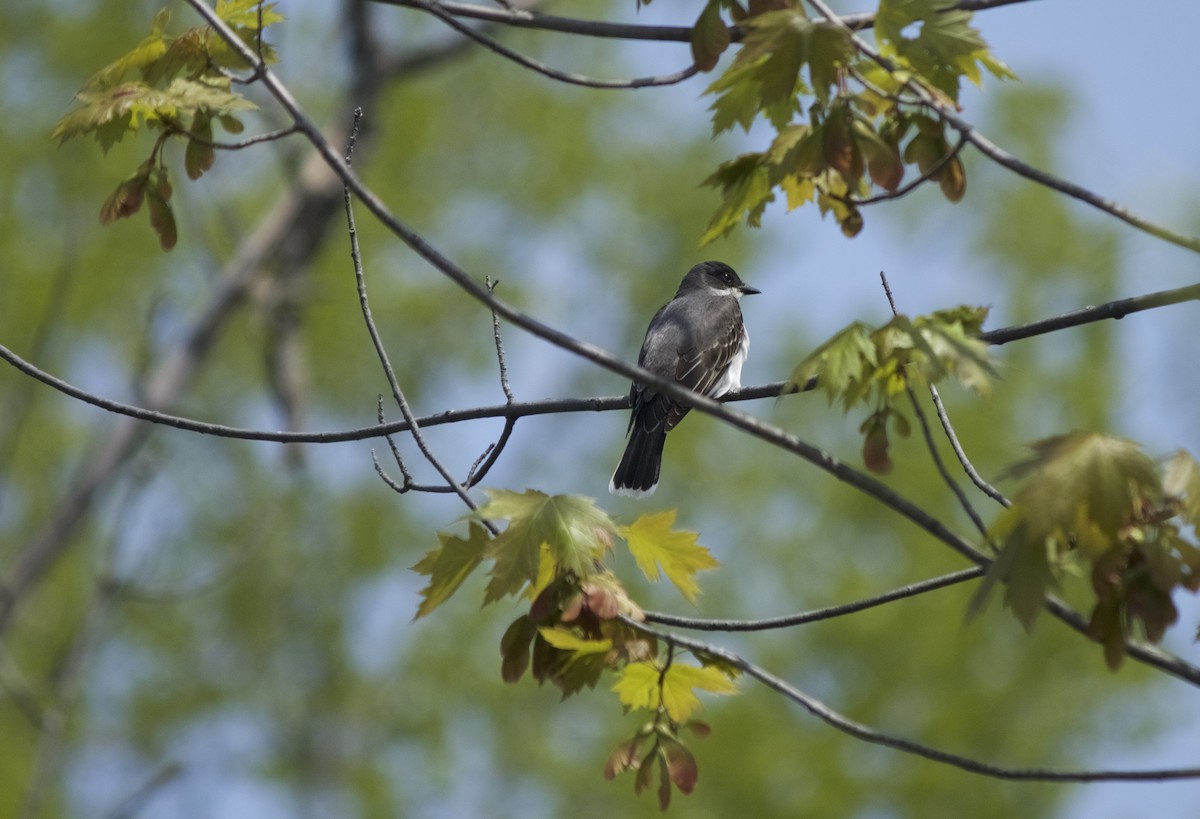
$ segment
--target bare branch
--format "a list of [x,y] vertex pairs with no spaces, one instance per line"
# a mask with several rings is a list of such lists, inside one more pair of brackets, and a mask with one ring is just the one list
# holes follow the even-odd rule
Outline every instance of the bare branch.
[[[506,403],[510,404],[514,403],[514,396],[509,382],[507,366],[501,334],[499,317],[493,309],[491,312],[493,329],[493,338],[496,351],[501,389],[506,398]],[[490,293],[494,295],[495,289],[500,283],[485,276],[485,285]]]
[[981,567],[972,567],[949,574],[911,584],[879,595],[853,602],[796,614],[755,620],[699,619],[654,612],[645,612],[646,622],[701,631],[740,632],[773,630],[792,627],[818,621],[836,618],[982,577],[986,570]]
[[[341,431],[313,432],[254,430],[199,421],[103,398],[73,385],[45,372],[1,344],[0,357],[16,369],[68,396],[110,412],[185,431],[235,439],[269,441],[281,443],[335,443],[367,439],[409,430],[405,420]],[[1200,299],[1200,284],[1118,300],[1050,318],[981,333],[979,338],[990,344],[999,345],[1101,320],[1122,318],[1132,313]],[[545,414],[621,410],[629,408],[627,395],[550,399],[447,411],[417,418],[419,424],[424,427],[490,418],[513,418]],[[721,402],[735,402],[782,395],[787,382],[772,382],[731,392],[721,398]],[[797,391],[811,391],[817,385],[814,379]]]
[[216,149],[233,151],[240,150],[257,145],[282,139],[297,132],[295,126],[276,130],[252,136],[236,142],[225,142],[209,139],[194,133],[176,122],[171,122],[168,127],[170,132],[184,136],[200,144]]
[[960,463],[968,477],[978,489],[1001,505],[1007,508],[1011,506],[1011,502],[1006,497],[980,476],[970,461],[957,436],[935,385],[929,383],[929,390],[943,429]]
[[[344,202],[354,275],[362,316],[373,346],[392,392],[393,398],[409,426],[409,432],[424,457],[468,508],[475,510],[477,505],[464,488],[434,454],[421,432],[419,424],[400,386],[372,316],[360,254],[351,193],[349,187],[344,187]],[[363,114],[362,109],[358,107],[354,112],[354,125],[350,133],[345,161],[348,169],[351,163],[354,143]]]
[[695,75],[700,70],[694,64],[680,71],[669,75],[637,78],[626,80],[602,80],[556,69],[507,47],[490,37],[459,21],[455,17],[443,10],[441,3],[424,0],[408,0],[405,4],[432,14],[460,33],[508,59],[547,77],[570,84],[599,89],[632,89],[677,84]]
[[[436,5],[447,15],[481,20],[517,28],[536,29],[606,39],[691,43],[692,26],[670,26],[644,25],[587,20],[551,15],[520,8],[503,8],[443,0],[436,0]],[[1028,1],[1024,0],[962,0],[962,2],[947,6],[947,10],[955,9],[977,11]],[[842,19],[851,30],[858,31],[874,27],[874,13],[845,14]],[[430,0],[372,0],[381,5],[424,9]],[[743,38],[743,31],[735,25],[728,28],[731,41],[738,42]]]
[[147,801],[157,792],[180,776],[185,770],[181,763],[173,761],[162,766],[145,782],[127,796],[117,805],[104,815],[105,819],[133,819]]
[[1002,345],[1009,342],[1106,319],[1118,320],[1133,313],[1188,301],[1200,301],[1200,283],[1182,287],[1119,300],[1096,306],[1091,306],[1050,318],[981,333],[979,339],[992,345]]
[[827,724],[850,736],[983,776],[1010,781],[1073,782],[1103,782],[1107,781],[1154,782],[1200,778],[1200,768],[1184,768],[1137,770],[1056,771],[1040,769],[1021,769],[998,766],[948,752],[871,728],[849,718],[769,672],[726,649],[672,633],[652,628],[638,621],[622,616],[623,622],[643,633],[701,656],[710,656],[739,669],[772,690],[799,705]]

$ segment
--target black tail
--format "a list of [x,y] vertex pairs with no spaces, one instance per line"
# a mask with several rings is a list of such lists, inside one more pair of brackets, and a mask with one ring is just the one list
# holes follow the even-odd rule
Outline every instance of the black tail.
[[656,429],[645,430],[635,423],[623,456],[610,481],[609,489],[613,494],[632,497],[639,497],[651,494],[658,485],[661,459],[667,433],[661,424]]

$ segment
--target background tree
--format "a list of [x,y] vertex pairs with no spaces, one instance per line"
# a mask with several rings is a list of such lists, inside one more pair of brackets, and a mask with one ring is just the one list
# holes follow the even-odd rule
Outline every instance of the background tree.
[[[557,708],[553,689],[498,684],[496,645],[519,606],[502,613],[465,604],[485,583],[475,578],[433,617],[409,627],[422,581],[408,570],[464,507],[449,495],[394,496],[368,467],[370,443],[292,446],[239,442],[147,427],[83,407],[7,370],[2,397],[4,640],[3,814],[419,815],[452,811],[486,815],[658,812],[654,801],[601,781],[605,756],[640,720],[616,724],[611,696],[578,697]],[[144,37],[154,6],[88,4],[57,9],[19,2],[0,12],[11,75],[3,103],[25,125],[3,135],[5,292],[0,311],[6,346],[93,393],[235,426],[337,429],[372,424],[383,383],[362,329],[340,221],[341,184],[294,138],[220,157],[203,181],[184,184],[181,149],[166,160],[174,175],[178,246],[165,256],[140,215],[100,231],[94,214],[121,175],[146,159],[146,141],[124,140],[103,157],[78,139],[55,151],[44,139],[85,77]],[[267,37],[284,60],[277,70],[340,147],[356,105],[367,112],[354,166],[389,205],[466,270],[495,278],[506,301],[630,359],[652,308],[669,295],[720,199],[694,195],[696,183],[739,148],[708,140],[698,82],[625,94],[553,84],[450,36],[443,22],[408,11],[347,2],[339,11],[285,4],[289,20]],[[772,299],[746,308],[755,342],[747,382],[779,381],[820,341],[854,318],[881,325],[890,315],[876,279],[886,267],[901,311],[913,314],[961,302],[990,302],[1002,324],[1195,281],[1195,257],[1180,250],[1153,258],[1131,231],[966,155],[967,200],[951,209],[933,189],[873,210],[854,244],[804,210],[787,218],[768,208],[764,233],[735,232],[712,249]],[[1122,767],[1089,753],[1115,722],[1136,737],[1191,701],[1189,687],[1131,664],[1109,677],[1093,644],[1049,622],[1027,637],[995,609],[961,627],[972,588],[962,586],[794,630],[714,639],[863,723],[1006,767]],[[754,617],[838,604],[961,567],[963,562],[869,500],[760,442],[699,416],[673,435],[656,508],[679,507],[679,526],[697,531],[726,567],[704,577],[700,614]],[[675,810],[772,815],[1053,815],[1071,795],[1066,785],[1014,785],[961,772],[845,737],[745,683],[746,696],[705,704],[714,736],[692,746],[702,769],[701,791]],[[987,403],[946,390],[955,426],[983,475],[994,476],[1028,441],[1075,426],[1136,435],[1155,453],[1196,444],[1194,376],[1153,382],[1156,338],[1186,344],[1188,305],[1008,346],[1003,380]],[[420,412],[501,402],[489,317],[360,211],[359,227],[374,312],[407,397]],[[491,486],[600,495],[621,443],[622,413],[524,417],[486,481]],[[673,71],[690,61],[686,44],[664,48],[507,30],[493,32],[518,53],[616,75]],[[1065,92],[1034,87],[999,94],[992,136],[1037,167],[1056,167],[1070,136]],[[510,385],[518,399],[621,393],[624,382],[504,326]],[[857,425],[806,394],[753,410],[854,461]],[[960,515],[915,436],[893,443],[891,484],[949,521]],[[502,429],[498,420],[426,430],[430,443],[462,474]],[[628,560],[615,567],[643,606],[683,611],[673,590],[640,585]],[[246,117],[249,133],[287,126],[267,97],[251,89],[264,113]],[[1185,785],[1142,786],[1139,799],[1167,801]],[[421,483],[436,481],[406,441],[403,450]],[[975,19],[987,33],[991,17],[1035,15],[1033,3]],[[602,501],[629,521],[646,506]],[[931,270],[938,258],[958,253],[952,276]],[[1126,382],[1153,396],[1160,401],[1128,402]],[[172,27],[200,22],[181,4]],[[1182,198],[1163,210],[1177,217],[1195,206]]]

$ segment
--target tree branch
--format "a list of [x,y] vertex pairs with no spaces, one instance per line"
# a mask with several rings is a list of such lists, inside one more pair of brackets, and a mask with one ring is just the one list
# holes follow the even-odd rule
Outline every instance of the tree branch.
[[682,82],[699,72],[699,68],[694,64],[680,71],[668,75],[637,78],[626,80],[611,80],[597,79],[574,73],[562,71],[520,53],[469,26],[459,22],[456,18],[442,10],[440,3],[427,0],[410,0],[407,4],[431,14],[455,30],[509,60],[549,78],[570,84],[597,89],[615,90],[672,85]]
[[879,595],[853,602],[796,614],[753,620],[691,618],[656,612],[645,612],[645,621],[656,624],[702,631],[737,632],[761,631],[787,628],[818,621],[832,619],[982,577],[987,570],[977,566],[905,586]]
[[[409,427],[409,431],[417,447],[428,462],[443,479],[450,490],[457,494],[467,507],[473,511],[479,507],[465,489],[435,455],[421,431],[420,426],[403,392],[379,334],[371,312],[359,247],[351,192],[348,187],[343,187],[343,196],[355,283],[364,323],[396,403]],[[354,112],[354,124],[350,132],[345,160],[350,168],[354,143],[363,114],[362,109],[357,107]],[[494,536],[497,532],[488,521],[484,521]]]
[[1020,769],[998,766],[948,752],[871,728],[849,718],[769,672],[726,649],[675,634],[648,627],[644,623],[622,616],[622,621],[641,632],[678,647],[702,656],[708,655],[740,670],[836,729],[857,739],[891,748],[935,762],[992,778],[1014,781],[1067,782],[1157,782],[1200,778],[1200,768],[1181,768],[1146,770],[1055,771],[1040,769]]
[[1200,301],[1200,283],[1192,285],[1121,299],[1096,306],[1091,306],[1050,318],[981,333],[979,339],[992,345],[1001,345],[1014,341],[1106,319],[1118,320],[1133,313],[1189,301]]
[[[921,104],[933,111],[985,155],[1002,166],[1039,184],[1091,205],[1147,233],[1171,243],[1200,253],[1200,238],[1185,236],[1138,216],[1114,201],[1103,197],[1079,185],[1031,166],[995,145],[956,112],[952,106],[939,100],[920,83],[910,79],[906,84],[921,99]],[[806,0],[830,23],[846,29],[857,50],[887,71],[894,72],[897,66],[858,36],[845,19],[837,16],[823,0]]]

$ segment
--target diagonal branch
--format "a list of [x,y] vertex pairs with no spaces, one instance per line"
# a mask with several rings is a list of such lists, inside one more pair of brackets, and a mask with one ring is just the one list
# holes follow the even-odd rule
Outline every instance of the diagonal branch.
[[[340,431],[314,432],[255,430],[200,421],[103,398],[73,385],[42,370],[1,344],[0,358],[21,372],[68,396],[110,412],[185,431],[234,439],[294,443],[326,444],[369,439],[409,430],[406,420]],[[990,344],[999,345],[1107,319],[1118,319],[1137,312],[1190,301],[1200,301],[1200,284],[1112,301],[1049,318],[980,333],[979,338]],[[425,427],[491,418],[516,418],[545,414],[623,410],[629,408],[627,395],[597,397],[546,399],[445,411],[418,418],[420,424]],[[722,403],[780,396],[788,382],[773,382],[730,392],[721,398]],[[815,379],[799,391],[809,391],[815,388]]]
[[655,637],[671,646],[682,648],[701,656],[709,656],[738,669],[806,710],[832,727],[860,740],[887,747],[976,774],[998,779],[1014,781],[1066,782],[1158,782],[1200,778],[1200,768],[1180,768],[1145,770],[1102,770],[1062,771],[1009,768],[979,761],[874,729],[851,719],[771,673],[728,650],[669,632],[651,628],[635,620],[622,616],[623,622],[641,632]]

